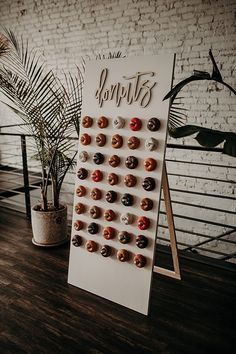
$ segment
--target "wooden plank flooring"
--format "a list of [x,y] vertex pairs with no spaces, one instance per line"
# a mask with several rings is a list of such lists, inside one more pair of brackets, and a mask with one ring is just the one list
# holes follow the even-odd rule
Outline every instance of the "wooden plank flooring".
[[0,353],[41,353],[79,353],[110,353],[137,353],[192,354],[231,353],[235,352],[235,273],[200,264],[187,260],[182,260],[181,264],[183,280],[179,281],[154,274],[150,316],[146,317],[88,293],[67,284],[67,276],[69,245],[54,249],[43,249],[35,247],[31,242],[32,238],[30,224],[20,213],[0,209],[1,226],[0,241]]

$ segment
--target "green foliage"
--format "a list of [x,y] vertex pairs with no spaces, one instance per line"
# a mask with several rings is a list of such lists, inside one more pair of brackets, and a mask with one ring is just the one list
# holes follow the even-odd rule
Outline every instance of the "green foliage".
[[[223,153],[236,157],[236,134],[231,132],[223,132],[216,130],[206,128],[193,125],[187,125],[179,127],[172,125],[169,129],[170,135],[175,138],[180,138],[192,135],[196,133],[195,139],[197,140],[200,145],[207,147],[214,147],[222,143],[223,143]],[[226,87],[236,96],[236,91],[229,85],[225,82],[223,80],[214,58],[211,49],[209,55],[212,62],[213,68],[211,76],[208,72],[194,70],[193,75],[185,79],[180,82],[167,93],[163,100],[170,98],[170,106],[173,107],[178,95],[184,86],[191,82],[201,80],[213,80],[222,84]],[[177,114],[177,118],[181,117],[178,117],[179,111]],[[171,114],[171,108],[170,110],[170,116]]]
[[169,131],[170,135],[175,138],[180,138],[188,136],[195,134],[195,138],[200,145],[206,147],[214,147],[222,143],[223,143],[223,153],[232,156],[236,157],[236,134],[231,132],[224,132],[210,129],[193,125],[187,125],[175,128]]
[[41,191],[43,204],[42,209],[47,211],[48,201],[48,188],[49,182],[52,183],[53,195],[52,199],[55,209],[59,208],[59,195],[64,178],[68,170],[73,166],[75,154],[72,151],[74,141],[70,139],[71,135],[76,130],[79,134],[79,120],[81,112],[82,98],[82,75],[78,69],[78,76],[66,75],[64,82],[58,79],[51,70],[46,70],[44,61],[40,55],[34,50],[30,50],[27,42],[17,39],[13,32],[6,30],[6,34],[0,34],[0,91],[10,100],[11,104],[5,102],[27,125],[28,132],[34,136],[36,149],[35,157],[40,161],[42,172],[42,176]]

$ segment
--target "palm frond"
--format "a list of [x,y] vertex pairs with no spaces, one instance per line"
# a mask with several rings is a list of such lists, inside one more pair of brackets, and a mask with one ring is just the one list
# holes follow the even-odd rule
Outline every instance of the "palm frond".
[[1,35],[0,38],[0,89],[11,103],[6,103],[12,110],[20,116],[27,125],[27,128],[34,137],[37,151],[34,156],[40,161],[42,170],[42,193],[44,200],[44,205],[46,208],[47,189],[50,177],[55,184],[55,191],[58,191],[58,195],[54,195],[58,200],[61,185],[68,170],[74,163],[73,141],[69,139],[70,135],[75,131],[79,132],[79,120],[81,112],[82,98],[82,86],[83,84],[82,75],[79,70],[76,78],[70,74],[65,77],[65,83],[59,80],[52,71],[46,71],[44,62],[39,54],[34,50],[30,50],[29,46],[27,41],[17,39],[13,32],[6,30],[7,43],[10,49],[6,54],[1,56],[4,52],[4,46],[1,46]]

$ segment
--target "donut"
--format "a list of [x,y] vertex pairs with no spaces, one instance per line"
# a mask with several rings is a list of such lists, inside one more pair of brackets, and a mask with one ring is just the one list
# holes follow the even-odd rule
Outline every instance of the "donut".
[[154,118],[151,118],[148,120],[147,127],[150,131],[155,132],[153,131],[158,131],[160,127],[160,120],[158,118],[152,117]]
[[86,188],[84,186],[80,185],[81,186],[78,186],[76,190],[76,194],[78,197],[82,197],[86,195]]
[[77,172],[77,177],[82,180],[86,179],[88,175],[88,171],[84,168],[80,168]]
[[150,221],[147,217],[143,216],[139,217],[137,221],[138,223],[138,227],[140,230],[144,230],[148,229],[150,225]]
[[139,268],[141,268],[145,266],[146,264],[146,257],[142,256],[144,255],[138,254],[136,255],[135,255],[133,259],[133,263]]
[[93,123],[93,119],[91,117],[87,116],[85,116],[84,118],[83,116],[82,122],[82,126],[85,128],[89,128],[91,127]]
[[87,251],[92,252],[96,252],[98,248],[98,246],[96,242],[92,240],[88,240],[85,245],[85,246],[87,250]]
[[115,173],[112,173],[108,174],[107,180],[110,185],[114,185],[118,183],[118,177]]
[[90,234],[94,234],[98,233],[99,229],[99,225],[96,223],[93,222],[89,224],[87,230]]
[[77,231],[79,231],[84,228],[82,227],[84,226],[82,221],[78,220],[76,220],[73,225],[74,225],[74,229]]
[[136,246],[142,249],[146,247],[147,247],[148,243],[148,241],[147,237],[146,237],[143,235],[138,235],[136,238]]
[[114,191],[108,191],[106,194],[106,201],[110,203],[112,203],[116,201],[117,197],[117,193]]
[[122,136],[118,135],[120,134],[114,134],[116,135],[112,136],[111,143],[113,148],[117,149],[121,147],[123,144],[123,140]]
[[125,120],[121,117],[119,116],[113,119],[113,127],[116,129],[120,129],[124,127],[125,123]]
[[127,193],[126,193],[122,196],[121,201],[124,206],[132,206],[133,204],[133,196],[131,194]]
[[107,240],[109,240],[115,237],[115,229],[111,227],[105,227],[103,230],[103,237]]
[[126,225],[132,224],[133,220],[133,215],[129,213],[122,213],[120,219],[121,222]]
[[109,159],[109,165],[115,168],[116,167],[120,164],[120,160],[119,156],[115,155],[112,155]]
[[108,125],[108,119],[106,117],[102,116],[97,120],[97,123],[98,127],[102,129],[107,127]]
[[137,181],[136,177],[134,175],[130,174],[129,174],[125,176],[124,179],[124,184],[128,187],[134,187],[136,185]]
[[102,164],[104,161],[104,155],[102,153],[98,152],[94,154],[93,159],[94,163],[97,164]]
[[151,158],[148,158],[144,160],[144,167],[146,171],[153,171],[156,167],[157,164],[155,159]]
[[135,137],[136,136],[131,136],[128,140],[127,144],[129,148],[129,149],[133,150],[137,149],[140,145],[140,141],[139,138]]
[[156,184],[154,179],[151,177],[146,177],[142,183],[142,185],[144,189],[144,190],[149,191],[153,191],[151,190],[155,189]]
[[145,211],[148,211],[152,209],[153,207],[153,201],[151,199],[147,198],[143,198],[140,203],[140,207]]
[[86,162],[89,156],[87,152],[85,151],[81,151],[79,154],[79,160],[82,162]]
[[82,237],[79,235],[74,235],[72,239],[72,244],[76,247],[77,247],[81,246],[82,242]]
[[100,147],[103,147],[106,143],[106,136],[103,134],[101,133],[97,135],[95,139],[96,144]]
[[93,188],[90,193],[90,195],[93,200],[97,200],[101,199],[102,195],[101,190],[100,190],[97,188]]
[[135,169],[137,167],[138,163],[138,159],[134,156],[128,156],[126,159],[125,164],[127,168],[131,169]]
[[101,215],[101,210],[100,208],[96,206],[92,206],[89,211],[91,218],[96,219],[100,217]]
[[137,131],[141,129],[142,125],[142,121],[138,118],[134,117],[136,118],[132,118],[129,123],[129,126],[132,131]]
[[116,216],[115,212],[113,210],[109,209],[110,210],[106,210],[104,213],[104,216],[105,220],[110,222],[114,220]]
[[109,257],[111,255],[112,251],[111,247],[107,245],[103,245],[101,249],[101,252],[100,252],[103,257]]
[[124,249],[120,249],[117,253],[117,259],[122,262],[128,261],[129,259],[129,253],[128,251]]
[[77,203],[75,206],[75,211],[77,214],[81,214],[85,212],[85,205],[81,203]]
[[129,243],[131,238],[129,233],[125,231],[122,231],[118,233],[118,238],[120,243],[125,244]]
[[98,170],[94,170],[91,175],[92,180],[95,182],[99,182],[103,179],[103,175],[102,171]]
[[151,137],[145,140],[145,149],[149,151],[153,151],[157,149],[158,143],[158,141],[154,138]]
[[91,143],[91,139],[90,135],[89,135],[86,133],[85,133],[81,135],[80,140],[81,144],[84,145],[89,145]]

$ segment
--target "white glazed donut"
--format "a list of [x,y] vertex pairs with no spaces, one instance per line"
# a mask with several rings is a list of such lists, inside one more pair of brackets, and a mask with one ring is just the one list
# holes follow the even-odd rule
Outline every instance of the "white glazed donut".
[[113,127],[116,129],[120,129],[124,127],[125,121],[122,117],[118,116],[119,117],[114,118],[113,123]]
[[124,213],[122,214],[121,215],[120,220],[123,224],[128,225],[132,223],[133,221],[133,215],[129,213]]
[[145,144],[145,149],[149,151],[157,150],[156,149],[158,144],[157,140],[151,137],[151,138],[146,139]]

